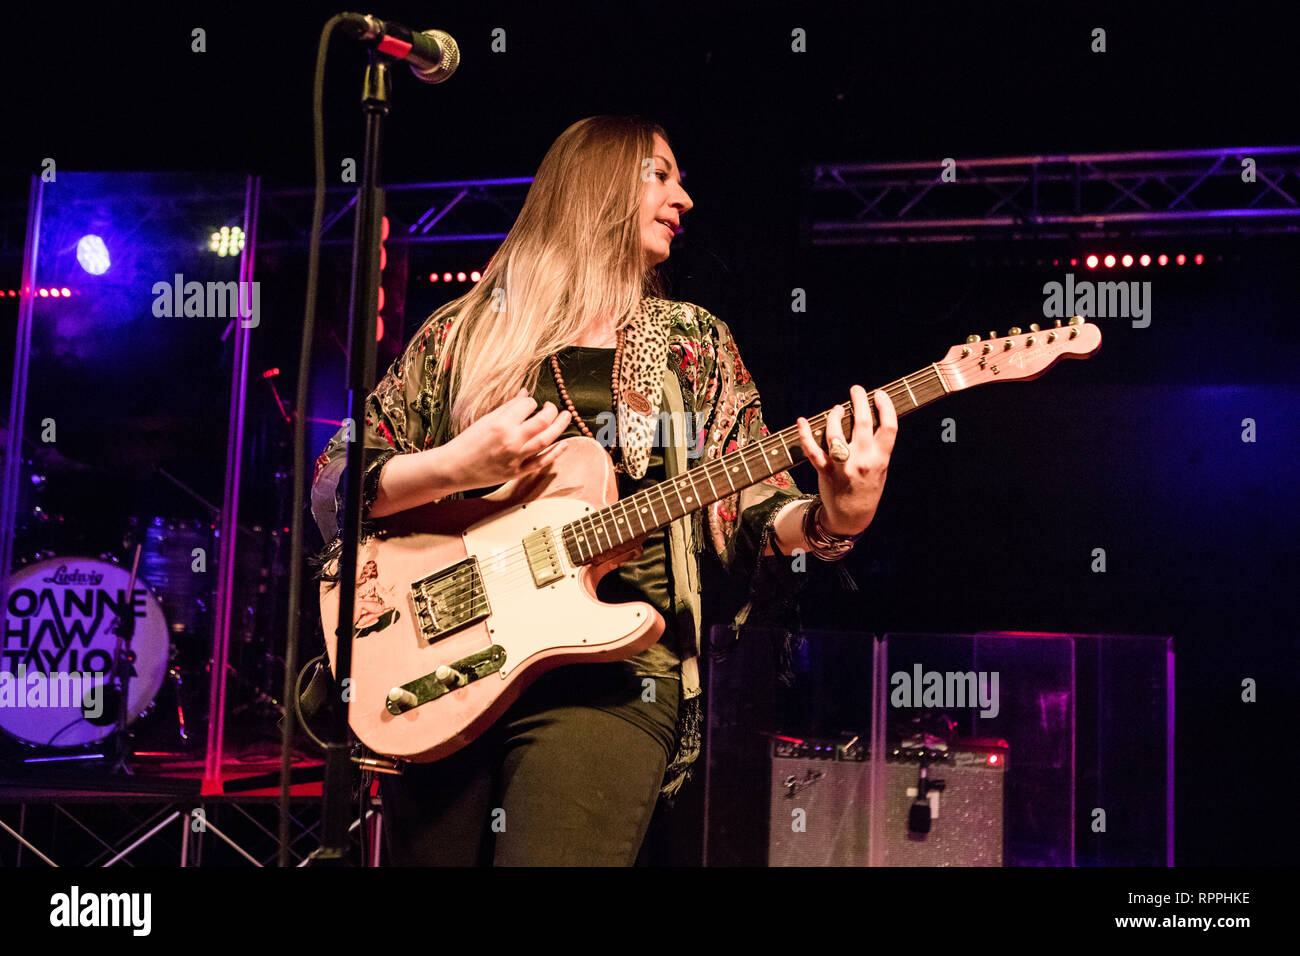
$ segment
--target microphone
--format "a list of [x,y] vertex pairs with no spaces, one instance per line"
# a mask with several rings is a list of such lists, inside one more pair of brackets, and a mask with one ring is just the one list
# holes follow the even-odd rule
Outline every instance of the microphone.
[[373,42],[379,51],[409,64],[415,76],[423,82],[434,84],[444,82],[457,70],[460,58],[458,46],[450,35],[440,30],[429,30],[419,33],[393,21],[384,21],[370,15],[343,13],[342,29],[363,42]]

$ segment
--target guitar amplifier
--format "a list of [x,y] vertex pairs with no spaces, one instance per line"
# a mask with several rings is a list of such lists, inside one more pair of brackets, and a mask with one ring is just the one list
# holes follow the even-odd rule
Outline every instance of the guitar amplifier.
[[[882,767],[875,766],[861,743],[777,738],[772,746],[768,864],[777,866],[1001,866],[1003,858],[1003,788],[1007,748],[1002,742],[956,746],[947,750],[891,750]],[[873,769],[878,775],[879,799],[873,800]],[[917,799],[923,763],[925,797]]]

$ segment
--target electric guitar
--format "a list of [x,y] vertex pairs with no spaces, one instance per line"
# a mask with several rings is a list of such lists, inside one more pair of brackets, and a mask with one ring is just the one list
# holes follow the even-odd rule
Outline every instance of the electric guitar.
[[[504,484],[485,497],[438,502],[376,520],[377,532],[363,542],[358,557],[349,711],[351,729],[369,749],[399,760],[430,763],[461,749],[490,727],[532,682],[544,672],[570,662],[628,659],[658,641],[666,625],[658,611],[646,602],[604,603],[595,597],[598,580],[637,553],[645,536],[684,516],[787,469],[804,458],[796,428],[791,426],[620,500],[611,459],[598,441],[577,436],[556,466]],[[1014,327],[1004,338],[970,338],[937,361],[884,387],[900,417],[952,392],[991,382],[1035,379],[1062,358],[1089,358],[1101,345],[1100,329],[1077,316],[1065,327],[1023,333]],[[336,660],[339,586],[326,582],[321,589],[322,621],[332,668]],[[809,418],[814,438],[823,440],[827,415]],[[845,402],[844,434],[851,434],[852,406]]]

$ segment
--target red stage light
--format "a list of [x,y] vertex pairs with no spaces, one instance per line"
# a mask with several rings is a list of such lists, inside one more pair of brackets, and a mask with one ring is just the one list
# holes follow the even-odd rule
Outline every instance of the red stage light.
[[1186,256],[1183,254],[1178,254],[1175,259],[1176,263],[1181,266],[1186,263]]
[[1103,260],[1104,264],[1107,268],[1111,268],[1115,265],[1116,259],[1113,254],[1107,254]]
[[1151,258],[1149,254],[1142,254],[1139,259],[1139,262],[1141,266],[1145,267],[1149,266],[1151,262]]
[[462,271],[457,273],[457,281],[462,282],[467,281],[467,276],[465,272]]
[[1098,264],[1098,257],[1095,255],[1089,255],[1086,260],[1087,269],[1095,269]]
[[38,295],[42,297],[48,297],[49,293],[46,288],[40,288],[38,291]]
[[429,276],[429,280],[431,283],[435,283],[439,281],[439,277],[437,273],[431,273]]
[[1204,254],[1196,254],[1193,260],[1195,264],[1199,265],[1203,264],[1204,260]]
[[988,754],[987,761],[988,765],[992,766],[996,765],[1000,763],[1000,756],[997,754]]
[[383,216],[381,219],[381,241],[385,241],[388,239],[390,232],[390,224],[387,216]]
[[1124,254],[1121,260],[1123,267],[1127,268],[1132,266],[1133,262],[1133,256],[1130,254]]
[[1069,260],[1071,267],[1077,267],[1078,263],[1078,258],[1072,258]]
[[478,282],[481,278],[481,273],[477,270],[475,270],[470,272],[470,278],[472,282]]
[[1157,261],[1160,266],[1168,265],[1168,256],[1165,254],[1159,254]]
[[383,287],[381,285],[378,289],[377,302],[377,311],[382,312],[385,301],[385,295]]
[[445,272],[442,277],[444,282],[451,282],[453,277],[451,272]]

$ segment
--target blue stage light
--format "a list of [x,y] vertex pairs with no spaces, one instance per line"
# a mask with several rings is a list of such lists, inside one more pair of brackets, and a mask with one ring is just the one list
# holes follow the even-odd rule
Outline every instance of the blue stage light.
[[99,235],[87,234],[78,241],[76,251],[77,261],[86,272],[93,275],[102,275],[108,271],[111,264],[109,254],[103,240]]

